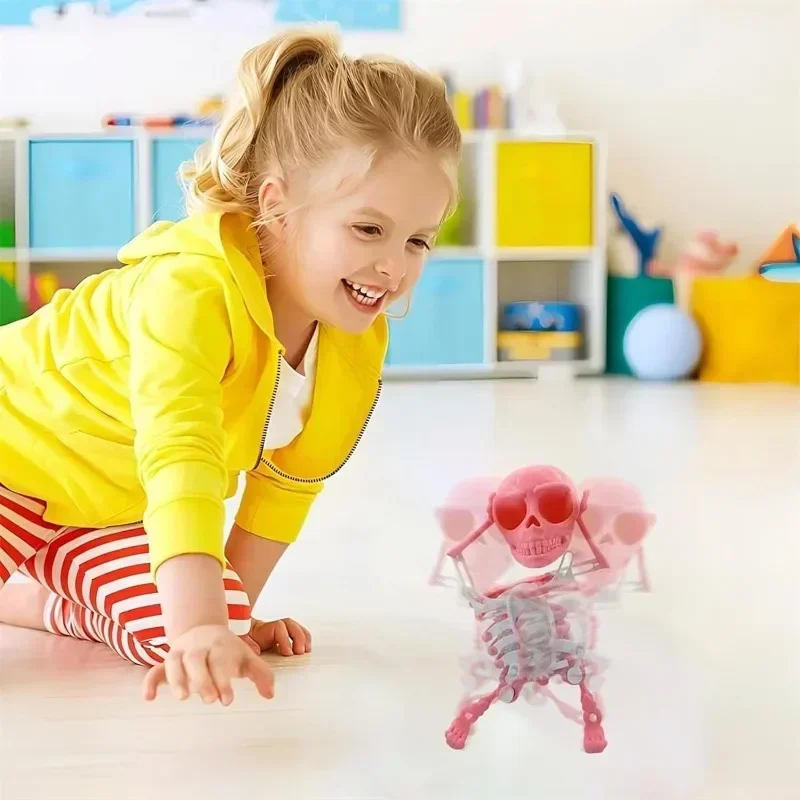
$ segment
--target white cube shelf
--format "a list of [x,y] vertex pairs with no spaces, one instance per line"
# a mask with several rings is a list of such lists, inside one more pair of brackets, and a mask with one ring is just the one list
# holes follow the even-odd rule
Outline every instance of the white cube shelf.
[[[524,136],[503,132],[466,132],[461,181],[463,218],[460,245],[436,248],[414,293],[407,318],[391,321],[392,336],[385,371],[386,378],[472,378],[502,376],[591,375],[605,370],[606,282],[606,150],[603,137],[593,133],[571,133],[561,136]],[[27,300],[30,273],[54,270],[68,282],[116,264],[116,254],[128,232],[138,233],[158,219],[178,219],[182,213],[177,167],[208,134],[210,129],[191,127],[164,131],[118,129],[71,133],[22,131],[0,132],[0,219],[16,220],[16,246],[0,251],[0,262],[16,262],[18,292]],[[575,361],[498,362],[497,333],[502,304],[515,301],[569,301],[581,305],[583,315],[584,355]],[[82,217],[81,194],[105,197],[103,235],[92,241],[90,221]],[[61,209],[67,221],[51,219]]]

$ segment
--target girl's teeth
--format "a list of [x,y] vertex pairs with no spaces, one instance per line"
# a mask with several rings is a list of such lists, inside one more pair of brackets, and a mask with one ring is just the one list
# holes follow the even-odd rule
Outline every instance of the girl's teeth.
[[[375,305],[383,294],[383,292],[375,293],[374,290],[366,290],[358,284],[353,284],[345,280],[345,283],[352,296],[360,305],[371,306]],[[365,292],[369,291],[369,295],[365,294]],[[361,287],[361,291],[357,290]]]
[[368,287],[355,283],[344,281],[359,297],[355,299],[371,298],[370,299],[375,300],[379,299],[385,294],[385,290],[376,289]]

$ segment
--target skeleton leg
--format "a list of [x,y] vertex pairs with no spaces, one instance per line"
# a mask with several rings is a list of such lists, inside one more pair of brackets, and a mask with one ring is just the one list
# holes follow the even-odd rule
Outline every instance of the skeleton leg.
[[446,732],[445,737],[449,746],[454,749],[463,749],[467,738],[473,725],[489,708],[498,698],[505,702],[515,702],[525,681],[516,681],[512,684],[502,683],[492,692],[469,703],[461,709],[458,715]]
[[583,710],[584,730],[584,752],[589,753],[600,753],[605,750],[607,743],[602,725],[602,714],[591,692],[586,685],[586,678],[579,685],[581,696],[581,705]]
[[[588,679],[586,664],[583,658],[576,659],[568,657],[569,668],[564,671],[563,678],[570,683],[577,683],[580,689],[581,705],[583,712],[584,734],[584,752],[592,754],[600,753],[605,750],[607,743],[602,725],[602,713],[593,695],[586,684]],[[562,618],[557,624],[558,635],[564,638],[570,638],[570,629],[569,622]],[[592,641],[596,635],[596,620],[592,616],[589,635]],[[579,680],[575,680],[579,674]]]

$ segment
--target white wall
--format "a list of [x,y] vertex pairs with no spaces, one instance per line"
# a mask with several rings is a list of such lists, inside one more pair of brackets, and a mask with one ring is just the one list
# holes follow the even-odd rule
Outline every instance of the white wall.
[[[407,25],[404,34],[350,34],[345,43],[350,52],[382,50],[405,56],[432,68],[448,67],[466,83],[502,78],[505,57],[523,52],[532,65],[545,68],[560,99],[566,120],[576,127],[607,130],[610,142],[609,181],[646,220],[667,225],[665,255],[669,255],[699,227],[714,226],[742,243],[744,263],[753,260],[786,223],[800,219],[800,59],[797,44],[800,33],[800,0],[407,0]],[[128,23],[86,33],[4,29],[0,34],[0,116],[13,113],[87,115],[94,121],[107,111],[170,112],[193,106],[199,97],[225,87],[245,46],[267,37],[271,26],[265,23],[198,28],[182,23]]]

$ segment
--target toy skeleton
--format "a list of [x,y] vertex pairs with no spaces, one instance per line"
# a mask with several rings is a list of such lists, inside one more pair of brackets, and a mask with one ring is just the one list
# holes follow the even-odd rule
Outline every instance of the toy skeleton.
[[[445,557],[452,558],[461,592],[472,608],[477,624],[476,640],[482,660],[469,671],[472,679],[487,678],[487,666],[497,687],[487,694],[462,699],[459,712],[446,734],[446,742],[455,749],[462,749],[473,726],[495,701],[513,703],[527,686],[555,702],[563,715],[583,722],[585,752],[598,754],[606,748],[602,709],[587,683],[601,670],[600,660],[594,653],[597,624],[591,610],[598,602],[613,602],[618,596],[625,571],[635,555],[639,561],[638,589],[648,588],[640,546],[655,518],[644,511],[639,493],[628,484],[610,480],[588,481],[577,490],[566,475],[554,467],[534,466],[517,470],[501,481],[476,479],[457,486],[449,501],[437,510],[437,517],[446,539],[431,583],[444,583],[440,570]],[[553,678],[579,688],[581,712],[574,711],[545,688]],[[507,585],[492,584],[513,563],[540,572]]]

